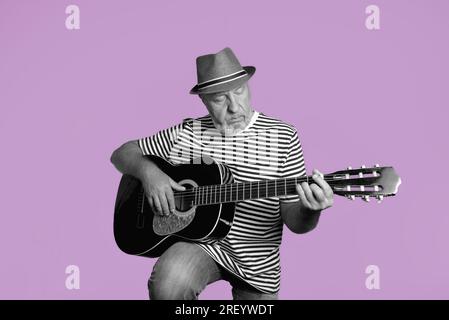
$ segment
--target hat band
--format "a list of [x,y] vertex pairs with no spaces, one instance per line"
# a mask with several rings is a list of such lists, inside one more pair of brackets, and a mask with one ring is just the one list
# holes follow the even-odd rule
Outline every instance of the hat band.
[[224,83],[225,83],[241,78],[247,75],[246,69],[241,71],[237,72],[228,76],[218,78],[207,81],[197,85],[197,89],[199,90]]

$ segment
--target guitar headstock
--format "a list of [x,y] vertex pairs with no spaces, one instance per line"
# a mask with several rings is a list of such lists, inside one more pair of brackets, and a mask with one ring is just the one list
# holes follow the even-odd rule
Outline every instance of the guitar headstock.
[[384,197],[393,196],[397,193],[399,185],[401,184],[401,179],[396,173],[392,167],[380,167],[378,164],[373,167],[368,167],[363,166],[358,169],[353,169],[349,167],[345,170],[340,170],[326,176],[326,180],[332,188],[335,194],[348,197],[353,200],[357,197],[361,197],[364,201],[369,201],[371,197],[375,197],[380,203]]

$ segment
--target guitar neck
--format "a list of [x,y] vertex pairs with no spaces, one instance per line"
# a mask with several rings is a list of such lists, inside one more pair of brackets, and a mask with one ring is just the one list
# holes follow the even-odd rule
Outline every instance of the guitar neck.
[[[175,197],[182,202],[192,206],[197,205],[205,205],[216,204],[274,197],[278,197],[297,194],[296,186],[302,182],[313,183],[314,181],[311,176],[303,176],[301,177],[285,178],[269,180],[265,180],[237,183],[232,183],[217,185],[205,185],[191,188],[184,191],[175,191]],[[375,197],[380,201],[385,197],[392,196],[396,194],[401,183],[401,179],[396,173],[393,167],[382,167],[375,165],[376,166],[367,168],[363,166],[359,169],[354,169],[350,168],[323,175],[322,177],[329,185],[336,195],[348,197],[352,199],[356,197],[361,197],[368,202],[370,197]]]
[[178,196],[183,195],[184,199],[193,205],[206,205],[230,202],[235,202],[247,200],[274,197],[297,194],[296,187],[298,183],[313,181],[311,177],[305,176],[306,177],[284,178],[282,179],[266,180],[238,183],[234,183],[218,185],[212,185],[196,187],[187,191],[177,193]]

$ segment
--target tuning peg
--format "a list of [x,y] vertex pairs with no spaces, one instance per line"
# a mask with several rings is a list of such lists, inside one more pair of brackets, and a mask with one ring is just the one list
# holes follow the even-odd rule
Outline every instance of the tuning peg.
[[383,200],[384,196],[382,195],[377,195],[376,198],[378,203],[381,203]]
[[366,202],[369,202],[370,201],[370,197],[367,195],[363,196],[362,195],[362,199]]
[[[372,173],[374,177],[377,177],[379,175],[377,171],[374,170]],[[375,168],[379,168],[380,167],[379,164],[375,164],[374,166]]]
[[355,195],[348,195],[347,198],[351,200],[355,200]]
[[362,169],[367,167],[364,165],[361,166]]
[[[365,186],[361,185],[360,186],[360,191],[364,191],[365,190]],[[365,177],[364,176],[363,172],[359,172],[359,177],[361,178]],[[363,169],[367,167],[364,165],[361,166],[362,170]],[[370,200],[366,200],[365,199],[363,200],[368,201]]]
[[[359,172],[359,176],[362,177],[363,177],[363,172]],[[362,169],[366,168],[366,166],[364,165],[362,165],[361,168]]]
[[[346,175],[345,173],[345,178],[348,179],[350,178],[350,174],[348,172]],[[351,190],[351,186],[349,184],[347,187],[346,185],[346,190],[349,191]],[[353,168],[350,166],[348,166],[347,169],[350,170]],[[349,196],[348,197],[349,199]]]

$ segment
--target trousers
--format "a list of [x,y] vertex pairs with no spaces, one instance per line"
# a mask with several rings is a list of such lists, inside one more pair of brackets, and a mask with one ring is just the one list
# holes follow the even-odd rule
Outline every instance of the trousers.
[[207,285],[220,280],[228,281],[232,287],[232,295],[234,300],[277,300],[277,294],[271,294],[262,292],[251,286],[221,266],[201,248],[193,243],[185,242],[176,242],[165,251],[159,258],[155,264],[148,282],[149,296],[150,300],[197,300],[200,293],[205,289]]

